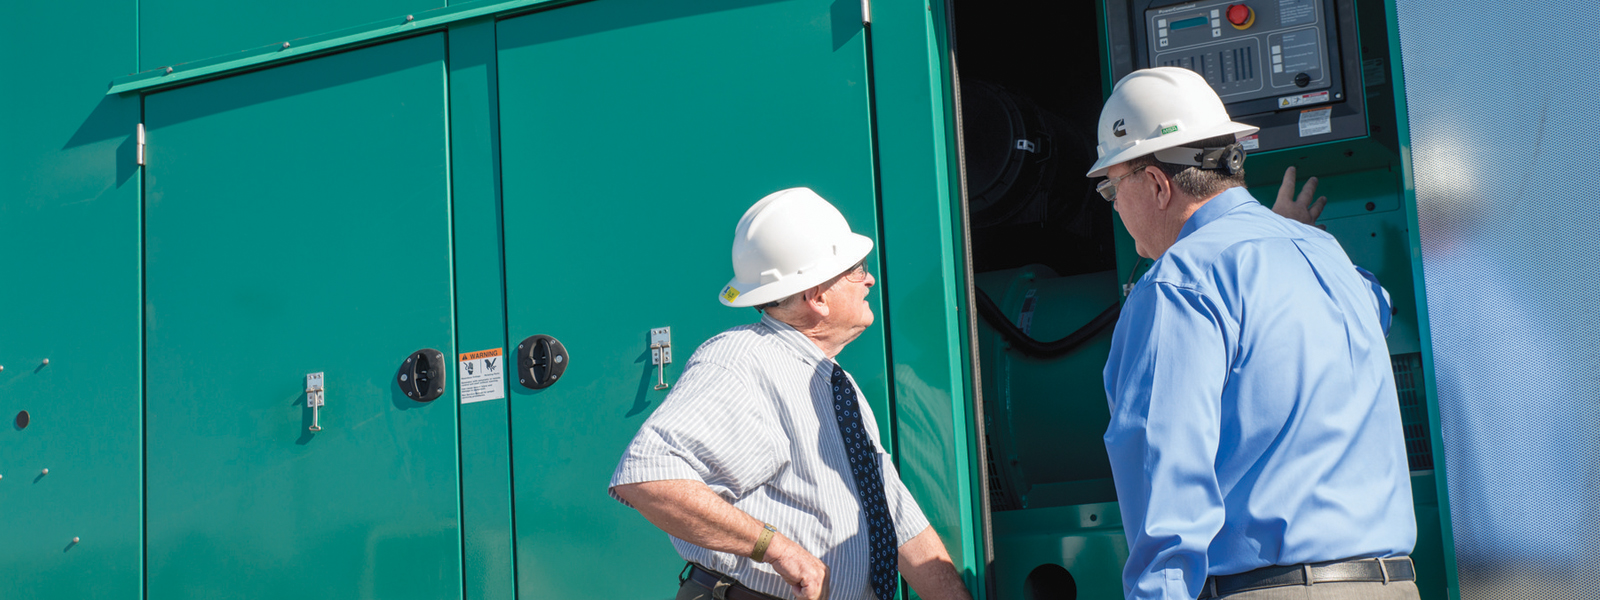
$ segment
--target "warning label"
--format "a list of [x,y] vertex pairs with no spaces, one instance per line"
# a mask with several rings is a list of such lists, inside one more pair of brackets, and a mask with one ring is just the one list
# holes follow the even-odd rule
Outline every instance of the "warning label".
[[1280,97],[1278,100],[1279,108],[1285,108],[1315,104],[1327,103],[1329,100],[1329,91],[1321,91],[1301,95]]
[[459,354],[459,376],[462,404],[491,400],[501,399],[505,398],[503,353],[501,348]]

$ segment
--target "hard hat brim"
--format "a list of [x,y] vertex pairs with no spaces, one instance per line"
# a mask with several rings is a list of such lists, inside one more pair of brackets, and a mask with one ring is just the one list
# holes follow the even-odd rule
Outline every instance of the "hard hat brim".
[[1114,154],[1102,157],[1094,163],[1086,177],[1092,178],[1105,177],[1109,167],[1143,156],[1149,155],[1161,150],[1182,146],[1194,142],[1220,136],[1234,134],[1236,138],[1253,134],[1259,131],[1258,127],[1236,122],[1230,121],[1213,128],[1194,132],[1183,132],[1142,141],[1126,148]]
[[729,281],[718,296],[723,305],[731,307],[751,307],[782,299],[818,285],[843,273],[865,258],[873,250],[874,242],[869,238],[860,234],[850,233],[842,242],[837,254],[824,260],[815,268],[763,285],[759,281],[741,282],[737,277]]

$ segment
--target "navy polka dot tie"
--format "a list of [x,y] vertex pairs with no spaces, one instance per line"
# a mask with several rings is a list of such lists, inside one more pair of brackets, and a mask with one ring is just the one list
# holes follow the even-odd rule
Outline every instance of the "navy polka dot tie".
[[868,527],[870,576],[873,589],[879,600],[894,600],[898,583],[897,547],[893,521],[887,505],[879,459],[864,426],[855,389],[840,367],[834,365],[831,381],[833,391],[835,413]]

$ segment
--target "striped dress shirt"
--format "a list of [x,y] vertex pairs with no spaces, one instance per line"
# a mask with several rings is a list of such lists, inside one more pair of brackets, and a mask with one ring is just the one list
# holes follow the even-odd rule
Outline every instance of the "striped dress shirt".
[[[830,381],[833,364],[807,336],[765,314],[759,323],[732,328],[703,343],[692,355],[672,392],[643,425],[626,450],[609,486],[674,479],[701,481],[741,511],[769,524],[820,559],[828,567],[830,599],[875,599],[869,583],[868,530],[837,422]],[[783,598],[792,598],[790,588],[770,566],[743,556],[707,550],[673,537],[672,543],[683,558],[731,576],[752,589]],[[863,422],[881,462],[886,499],[894,520],[897,544],[905,544],[930,524],[902,482],[881,443],[873,413],[865,401],[860,403]]]

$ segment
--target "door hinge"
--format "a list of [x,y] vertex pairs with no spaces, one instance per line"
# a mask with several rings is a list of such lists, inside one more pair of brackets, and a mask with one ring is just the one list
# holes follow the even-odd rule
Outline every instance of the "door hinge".
[[142,166],[146,164],[145,152],[146,144],[145,126],[141,123],[137,125],[136,136],[136,164]]
[[862,12],[862,19],[864,25],[870,24],[871,20],[870,5],[870,0],[861,0]]

